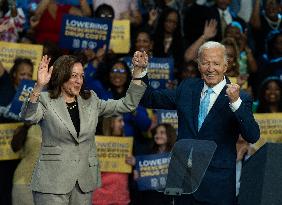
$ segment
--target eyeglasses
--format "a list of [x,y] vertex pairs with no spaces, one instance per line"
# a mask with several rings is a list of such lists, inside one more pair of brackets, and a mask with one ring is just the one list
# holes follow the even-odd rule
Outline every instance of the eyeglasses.
[[113,15],[111,14],[103,14],[103,13],[99,16],[102,18],[109,18],[109,19],[113,18]]
[[122,73],[120,74],[126,73],[126,70],[124,69],[116,68],[112,68],[111,73]]

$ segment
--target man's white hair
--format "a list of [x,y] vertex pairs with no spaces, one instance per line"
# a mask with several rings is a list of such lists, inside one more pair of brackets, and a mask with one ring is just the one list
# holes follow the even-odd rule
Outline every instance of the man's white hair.
[[202,53],[205,49],[218,48],[222,49],[224,54],[224,62],[227,63],[228,63],[227,58],[226,49],[224,45],[218,42],[213,41],[210,41],[206,42],[201,46],[200,47],[198,50],[198,53],[197,58],[198,62],[200,62]]

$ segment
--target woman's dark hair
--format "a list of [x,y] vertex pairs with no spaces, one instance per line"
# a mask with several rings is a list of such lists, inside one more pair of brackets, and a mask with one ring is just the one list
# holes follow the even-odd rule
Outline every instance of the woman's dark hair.
[[[114,57],[114,58],[106,60],[105,61],[104,63],[99,64],[98,68],[97,69],[97,75],[94,77],[99,80],[100,80],[104,87],[111,90],[111,91],[113,95],[113,99],[119,99],[125,96],[127,90],[129,86],[131,79],[131,71],[130,69],[124,61],[120,59],[118,59]],[[124,90],[122,93],[118,93],[113,85],[111,84],[110,79],[110,74],[112,69],[115,64],[119,64],[118,63],[123,65],[126,71],[127,75],[126,84],[125,82]]]
[[[102,120],[102,134],[105,136],[114,136],[112,125],[114,121],[118,116],[119,118],[119,115],[115,115],[115,116],[104,118]],[[121,136],[124,136],[124,130],[123,128]],[[120,116],[122,116],[121,114]]]
[[[235,53],[235,59],[236,57],[234,64],[235,65],[231,65],[231,69],[233,69],[233,71],[235,75],[236,76],[228,76],[231,77],[235,77],[239,76],[240,72],[239,71],[239,67],[240,67],[238,59],[239,59],[239,55],[240,55],[239,49],[236,42],[234,38],[228,37],[227,37],[223,39],[221,43],[225,46],[231,46]],[[228,69],[227,73],[231,72]]]
[[133,37],[133,41],[131,43],[132,46],[131,47],[130,54],[133,55],[136,50],[135,44],[137,40],[137,37],[140,35],[138,34],[145,33],[148,35],[148,36],[151,42],[152,41],[153,43],[153,39],[151,33],[148,29],[144,28],[141,28],[135,32]]
[[[259,105],[258,103],[257,113],[269,113],[270,111],[268,103],[265,98],[265,92],[269,83],[272,82],[277,82],[275,83],[279,86],[281,94],[282,95],[282,81],[277,77],[274,77],[272,76],[267,78],[261,83],[258,95]],[[279,105],[279,112],[282,112],[282,97],[281,95]]]
[[131,71],[129,67],[127,65],[123,60],[117,60],[117,61],[113,63],[108,73],[109,76],[112,69],[115,64],[122,64],[124,67],[126,71],[127,75],[126,81],[124,87],[124,89],[122,93],[118,93],[116,90],[116,89],[111,83],[110,81],[110,87],[113,94],[113,98],[115,99],[119,99],[125,96],[126,94],[126,92],[128,88],[131,81]]
[[165,24],[167,18],[170,13],[176,13],[178,17],[178,21],[175,30],[172,35],[172,42],[170,47],[171,53],[174,58],[174,59],[176,66],[180,66],[181,63],[183,58],[183,46],[181,30],[181,19],[179,14],[177,10],[167,7],[169,8],[164,9],[161,14],[157,25],[154,37],[154,48],[153,52],[156,57],[165,57],[164,54],[164,46],[165,32],[164,28]]
[[[102,4],[100,5],[96,8],[96,9],[94,13],[94,17],[101,18],[103,18],[114,19],[115,15],[113,7],[107,4]],[[109,14],[113,15],[111,17],[107,17],[106,15],[105,17],[102,15],[106,13]]]
[[269,32],[265,40],[265,45],[268,59],[271,60],[271,59],[276,57],[277,50],[276,52],[275,47],[275,46],[277,38],[281,35],[282,35],[282,30],[273,30]]
[[[77,63],[81,63],[79,59],[75,56],[69,55],[63,55],[56,60],[53,65],[53,69],[52,73],[51,78],[47,86],[47,89],[49,93],[50,97],[50,98],[55,99],[59,97],[61,93],[61,88],[65,82],[66,82],[71,78],[73,66]],[[80,96],[84,99],[88,99],[91,95],[90,91],[83,88],[85,88],[84,84],[85,84],[83,79],[83,84],[80,91]]]
[[[165,127],[167,137],[166,152],[170,152],[176,141],[176,131],[174,127],[170,124],[166,123],[161,123],[151,130],[151,132],[153,137],[155,136],[157,129],[158,128],[162,126]],[[152,149],[154,154],[158,152],[158,146],[154,141]]]
[[14,77],[15,73],[19,72],[18,71],[18,67],[19,68],[21,64],[26,64],[30,66],[31,66],[31,67],[33,71],[33,66],[34,66],[31,60],[27,58],[16,58],[14,61],[14,63],[11,69],[10,70],[9,74],[11,79],[12,79],[13,85],[15,81]]
[[58,45],[53,42],[46,40],[43,44],[43,55],[46,55],[50,57],[51,59],[50,63],[49,64],[49,65],[53,65],[54,62],[62,55],[63,55],[63,54],[62,50],[58,47]]

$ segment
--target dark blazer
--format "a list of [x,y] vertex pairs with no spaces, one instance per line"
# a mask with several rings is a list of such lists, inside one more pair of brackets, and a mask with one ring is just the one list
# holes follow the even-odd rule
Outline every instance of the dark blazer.
[[[214,41],[218,41],[218,42],[222,41],[223,37],[221,31],[221,21],[220,14],[217,7],[216,6],[212,6],[211,8],[210,6],[209,16],[210,14],[210,19],[214,19],[218,22],[217,27],[217,33],[215,37],[213,39]],[[246,30],[246,22],[241,18],[236,15],[237,14],[230,10],[229,11],[232,17],[232,21],[236,21],[240,23],[244,32],[245,28]]]
[[[240,96],[242,102],[239,108],[233,113],[229,105],[229,100],[226,94],[226,86],[221,92],[204,121],[198,132],[198,116],[201,92],[205,83],[200,79],[187,79],[182,82],[176,90],[165,90],[157,91],[147,88],[145,93],[141,101],[142,105],[147,107],[161,109],[176,109],[178,116],[178,139],[187,139],[210,140],[216,142],[217,148],[208,169],[198,190],[194,193],[194,197],[198,200],[211,204],[224,205],[233,205],[235,200],[236,156],[236,143],[240,133],[245,140],[251,143],[256,142],[259,138],[260,133],[258,125],[254,119],[252,111],[252,100],[245,92],[241,91]],[[227,83],[231,82],[226,77]]]

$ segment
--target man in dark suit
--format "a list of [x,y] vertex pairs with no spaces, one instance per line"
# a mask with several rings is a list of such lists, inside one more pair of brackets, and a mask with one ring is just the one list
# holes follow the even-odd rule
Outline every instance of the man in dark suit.
[[246,23],[242,18],[238,17],[236,13],[231,10],[229,6],[231,4],[231,0],[215,0],[215,5],[211,7],[210,8],[209,14],[211,19],[215,19],[218,23],[217,31],[217,35],[215,36],[213,40],[220,42],[224,37],[225,30],[227,26],[228,25],[233,21],[238,21],[243,28],[243,32],[246,28]]
[[[212,140],[217,144],[217,148],[198,190],[192,195],[185,195],[176,198],[176,204],[183,204],[188,205],[192,204],[225,205],[232,205],[235,203],[236,159],[236,142],[240,133],[247,142],[252,143],[256,142],[259,138],[260,133],[258,125],[254,119],[252,111],[252,100],[245,92],[241,91],[239,85],[235,84],[231,84],[228,78],[224,76],[227,68],[227,59],[224,46],[217,42],[208,41],[199,48],[198,57],[199,70],[203,79],[187,79],[183,81],[176,90],[163,90],[155,91],[148,87],[140,103],[144,106],[159,109],[176,109],[178,114],[178,139],[184,138],[202,140]],[[133,58],[133,62],[136,60],[140,61],[141,59]]]

